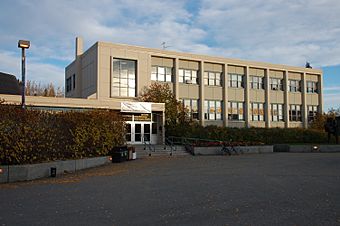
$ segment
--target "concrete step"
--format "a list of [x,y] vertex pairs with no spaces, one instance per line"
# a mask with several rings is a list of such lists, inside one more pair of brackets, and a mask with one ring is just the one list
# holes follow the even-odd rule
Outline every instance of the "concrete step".
[[153,156],[189,156],[192,155],[188,152],[184,151],[171,151],[173,152],[166,150],[159,150],[151,151],[147,149],[148,150],[138,149],[140,150],[136,150],[137,156],[137,158],[146,158],[150,156],[150,155]]

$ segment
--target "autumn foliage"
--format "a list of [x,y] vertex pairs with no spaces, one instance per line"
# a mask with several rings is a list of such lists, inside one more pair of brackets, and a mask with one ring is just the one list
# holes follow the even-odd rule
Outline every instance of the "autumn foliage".
[[38,163],[57,160],[74,159],[107,155],[109,150],[115,146],[125,144],[125,126],[119,115],[113,111],[103,110],[95,110],[79,112],[64,112],[54,113],[45,111],[31,110],[23,110],[19,107],[15,106],[5,105],[0,103],[0,164],[23,164]]

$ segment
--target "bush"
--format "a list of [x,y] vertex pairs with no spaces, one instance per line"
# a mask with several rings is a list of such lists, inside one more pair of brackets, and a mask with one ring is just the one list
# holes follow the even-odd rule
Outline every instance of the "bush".
[[73,159],[77,158],[101,156],[107,155],[109,150],[116,146],[121,145],[125,143],[125,126],[119,114],[115,112],[107,110],[95,110],[80,112],[66,112],[54,113],[45,111],[31,110],[22,110],[20,107],[0,104],[0,164],[30,164],[58,160]]
[[175,127],[169,128],[167,132],[170,136],[182,137],[195,138],[217,140],[230,142],[247,143],[279,144],[291,144],[314,143],[327,143],[327,134],[323,131],[311,129],[293,128],[229,128],[214,126],[209,126],[203,127],[195,123],[190,126],[184,125],[186,126],[178,125]]

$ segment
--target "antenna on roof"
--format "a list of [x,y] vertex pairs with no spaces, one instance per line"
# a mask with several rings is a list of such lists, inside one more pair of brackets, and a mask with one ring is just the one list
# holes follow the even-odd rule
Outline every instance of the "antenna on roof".
[[311,64],[307,61],[305,67],[308,68],[312,69],[312,68]]
[[161,45],[163,49],[164,50],[170,47],[172,46],[168,46],[167,47],[166,42],[162,42]]

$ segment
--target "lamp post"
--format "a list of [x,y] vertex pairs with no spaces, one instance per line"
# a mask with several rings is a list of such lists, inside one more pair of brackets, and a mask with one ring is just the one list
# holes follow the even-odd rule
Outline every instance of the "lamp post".
[[18,48],[21,48],[22,50],[22,108],[25,109],[25,64],[26,58],[25,53],[25,49],[28,49],[30,46],[30,41],[24,40],[19,40],[18,43]]

